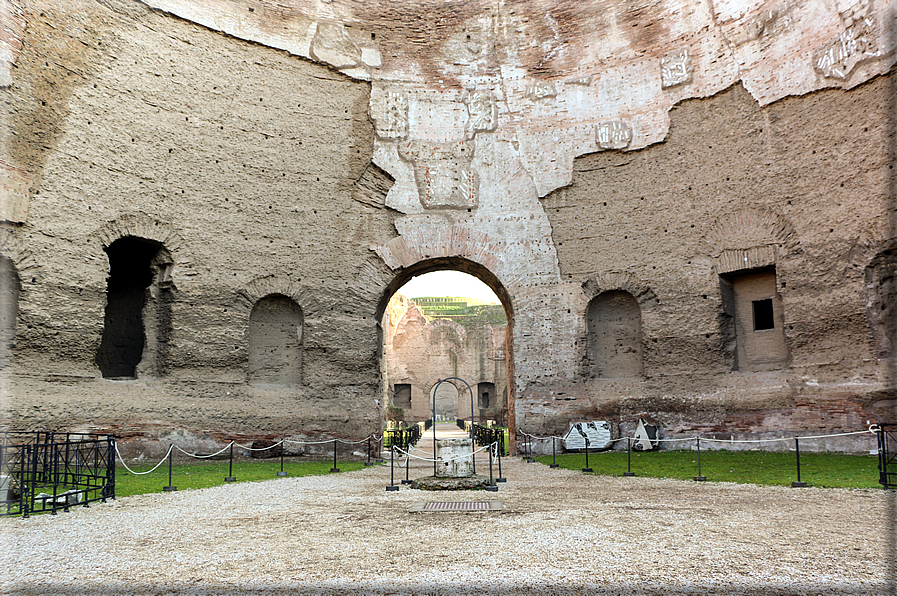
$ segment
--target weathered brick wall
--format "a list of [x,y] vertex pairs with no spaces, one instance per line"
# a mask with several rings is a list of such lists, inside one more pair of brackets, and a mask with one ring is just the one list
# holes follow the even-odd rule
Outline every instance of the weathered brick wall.
[[[16,427],[103,428],[161,437],[177,432],[200,443],[233,432],[264,436],[295,428],[311,433],[362,434],[376,427],[382,414],[380,319],[390,295],[412,274],[445,267],[472,272],[495,289],[508,312],[512,423],[534,432],[561,430],[571,419],[632,416],[648,409],[671,431],[727,420],[755,432],[775,432],[813,416],[812,398],[854,417],[818,415],[832,429],[884,414],[894,394],[892,255],[895,232],[894,117],[895,3],[677,1],[642,7],[623,2],[449,3],[424,11],[415,3],[236,0],[80,0],[65,3],[0,1],[0,9],[12,19],[0,38],[0,88],[5,139],[0,156],[0,247],[21,280],[12,375],[2,375],[4,422]],[[102,333],[108,261],[103,248],[129,234],[159,243],[170,253],[171,323],[162,375],[139,375],[136,381],[102,380],[94,360]],[[719,275],[737,273],[742,262],[752,269],[775,266],[787,347],[787,367],[769,372],[734,371],[733,335],[723,303]],[[248,321],[253,304],[271,293],[291,298],[302,310],[302,385],[288,389],[247,384]],[[587,304],[607,289],[628,292],[640,306],[644,373],[640,376],[592,380],[587,373]]]
[[[370,266],[364,245],[382,243],[394,236],[375,184],[362,189],[355,184],[369,168],[373,132],[366,114],[370,86],[280,51],[233,39],[132,3],[29,3],[23,50],[15,67],[15,85],[2,91],[4,120],[11,132],[5,155],[33,176],[27,223],[3,228],[5,243],[23,245],[17,260],[21,284],[12,386],[3,399],[4,422],[17,428],[70,428],[138,432],[161,437],[181,433],[195,441],[231,433],[247,435],[302,432],[358,436],[379,428],[376,327],[377,289],[358,282]],[[159,242],[171,255],[171,332],[163,375],[140,375],[133,382],[102,379],[95,360],[103,328],[109,261],[104,249],[118,238],[131,235]],[[302,384],[254,386],[247,384],[248,318],[255,302],[275,292],[300,304],[304,315]]]

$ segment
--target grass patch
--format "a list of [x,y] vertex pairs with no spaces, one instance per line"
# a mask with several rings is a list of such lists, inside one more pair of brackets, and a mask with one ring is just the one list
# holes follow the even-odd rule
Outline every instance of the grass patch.
[[[701,451],[701,473],[709,481],[721,481],[765,485],[788,486],[797,479],[795,453],[712,450]],[[801,480],[811,486],[846,488],[882,488],[879,483],[878,458],[873,456],[835,453],[805,453],[801,452]],[[689,480],[698,475],[696,451],[632,452],[632,471],[638,476]],[[621,476],[627,469],[627,452],[611,452],[589,453],[589,465],[597,475]],[[580,470],[585,467],[585,454],[559,454],[556,461],[562,469]],[[534,457],[539,463],[548,464],[552,462],[552,456]]]
[[[217,460],[209,463],[177,465],[172,466],[172,483],[178,490],[201,489],[225,484],[224,478],[228,476],[229,469],[228,460]],[[140,475],[131,474],[119,464],[116,468],[116,497],[159,492],[168,484],[168,466],[164,464],[150,474]],[[238,483],[276,479],[280,466],[280,459],[267,460],[233,461],[233,475]],[[333,460],[309,461],[291,461],[287,459],[284,463],[284,471],[291,477],[296,477],[328,474],[333,464]],[[352,471],[364,468],[364,461],[338,461],[338,469],[342,472]],[[152,466],[136,466],[128,464],[136,472],[151,470]]]

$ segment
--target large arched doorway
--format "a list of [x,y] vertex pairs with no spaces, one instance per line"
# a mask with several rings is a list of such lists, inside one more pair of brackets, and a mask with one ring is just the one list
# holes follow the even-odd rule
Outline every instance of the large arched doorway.
[[[439,363],[437,377],[464,376],[467,355],[458,346],[459,337],[464,338],[465,328],[449,320],[442,320],[432,325],[428,346],[414,346],[405,331],[427,325],[427,318],[407,308],[396,310],[394,302],[390,307],[391,298],[410,280],[437,271],[455,271],[470,275],[489,287],[500,305],[495,307],[502,313],[501,336],[493,341],[480,340],[476,357],[481,359],[479,369],[501,366],[504,386],[498,391],[501,399],[495,399],[494,379],[468,374],[474,392],[481,384],[485,393],[494,397],[481,400],[476,392],[473,396],[473,417],[479,420],[489,419],[508,426],[512,440],[516,431],[514,408],[515,385],[513,347],[514,312],[509,294],[496,275],[480,264],[460,257],[441,257],[422,261],[400,270],[382,294],[377,313],[382,335],[381,348],[382,398],[387,417],[408,422],[420,419],[430,419],[430,387],[417,391],[410,373],[406,370],[390,378],[387,372],[387,347],[390,341],[406,349],[418,349]],[[465,390],[466,406],[454,409],[470,416],[470,398]],[[399,317],[406,319],[401,327],[391,317]]]

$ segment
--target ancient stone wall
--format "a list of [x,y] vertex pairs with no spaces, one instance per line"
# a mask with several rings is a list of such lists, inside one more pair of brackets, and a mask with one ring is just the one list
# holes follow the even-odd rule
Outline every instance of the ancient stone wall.
[[[4,122],[10,132],[5,157],[31,175],[27,222],[4,226],[5,252],[21,280],[14,347],[15,373],[3,404],[5,423],[16,428],[69,428],[204,443],[225,437],[309,433],[361,436],[380,427],[377,398],[379,370],[375,318],[379,288],[364,286],[369,246],[394,237],[371,158],[372,129],[366,113],[370,86],[281,51],[234,39],[130,2],[28,3],[23,49],[14,68],[15,84],[4,90]],[[296,305],[287,340],[265,342],[273,322],[265,306],[273,301]],[[296,352],[301,344],[301,363],[277,352],[278,346]],[[171,256],[163,267],[150,262],[160,250]],[[14,292],[4,283],[4,313]],[[140,256],[122,244],[152,248]],[[134,354],[115,365],[130,345]]]
[[[383,316],[391,294],[413,275],[445,267],[470,272],[494,288],[508,315],[509,424],[534,432],[560,432],[571,420],[607,417],[626,425],[641,411],[652,412],[667,432],[776,433],[792,430],[853,430],[886,413],[894,401],[893,249],[897,226],[895,156],[897,4],[816,0],[748,2],[677,0],[645,6],[615,1],[448,2],[422,9],[417,3],[290,0],[76,0],[69,2],[0,0],[0,75],[4,138],[0,160],[0,253],[9,260],[2,296],[18,296],[11,373],[2,375],[3,424],[17,428],[114,430],[124,436],[214,443],[226,436],[271,436],[285,432],[358,436],[378,428],[388,391],[382,382]],[[142,312],[125,337],[144,348],[123,370],[105,376],[100,361],[110,297],[110,254],[128,237],[159,249],[150,259],[151,281],[124,314]],[[750,365],[745,334],[770,332],[740,314],[737,280],[775,270],[775,292],[741,299],[772,311],[777,357]],[[298,309],[281,338],[269,344],[249,340],[271,336],[251,325],[253,308],[264,300],[286,300]],[[617,291],[632,298],[618,335],[588,304]],[[594,376],[596,354],[639,354],[642,365]],[[265,344],[275,359],[249,357]],[[609,336],[610,352],[589,340]]]

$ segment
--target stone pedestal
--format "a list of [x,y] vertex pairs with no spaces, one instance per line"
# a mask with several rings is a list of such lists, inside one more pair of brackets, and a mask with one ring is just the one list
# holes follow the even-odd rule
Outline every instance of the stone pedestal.
[[473,439],[446,439],[437,441],[437,458],[436,473],[437,477],[462,478],[473,476],[472,464],[473,460]]

